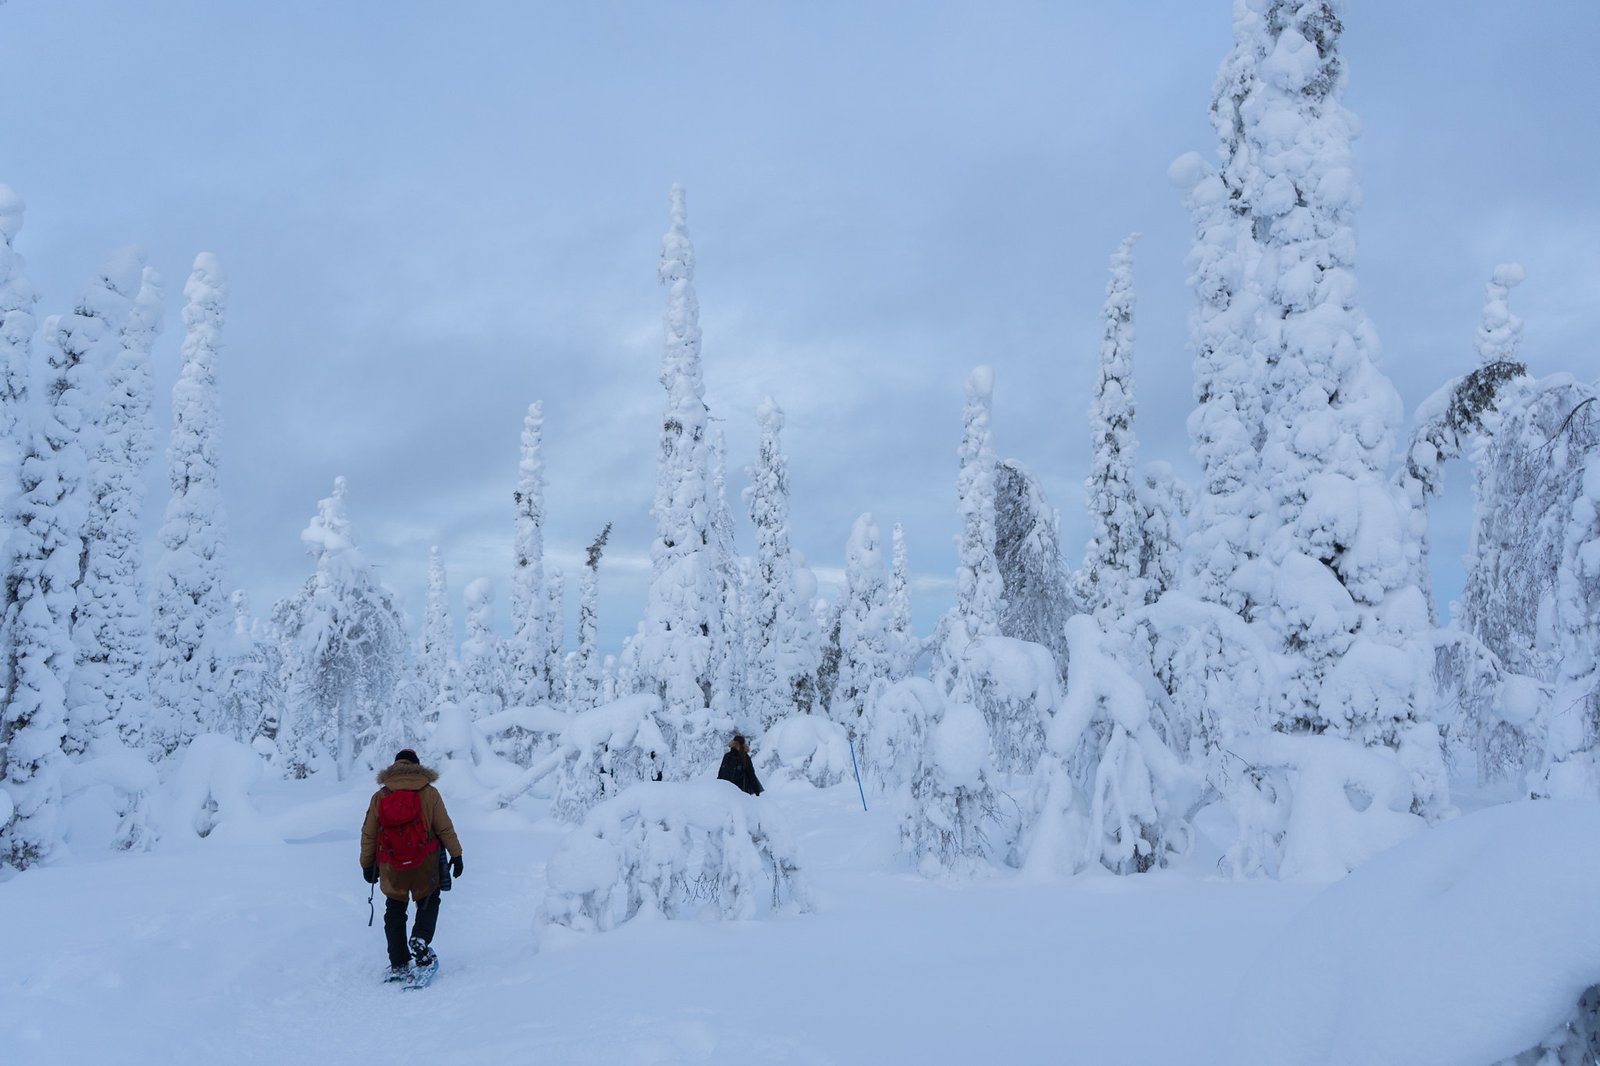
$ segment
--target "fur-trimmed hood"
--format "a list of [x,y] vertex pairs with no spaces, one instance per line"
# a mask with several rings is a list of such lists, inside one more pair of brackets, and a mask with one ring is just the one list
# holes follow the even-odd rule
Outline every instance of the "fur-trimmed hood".
[[438,780],[439,773],[434,769],[405,761],[398,761],[379,771],[376,776],[376,781],[379,785],[394,789],[418,790]]

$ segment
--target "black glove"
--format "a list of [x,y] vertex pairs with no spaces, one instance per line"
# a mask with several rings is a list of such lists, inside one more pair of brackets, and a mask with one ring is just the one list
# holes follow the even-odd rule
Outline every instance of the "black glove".
[[461,878],[464,867],[463,857],[459,855],[451,859],[451,872],[453,878]]
[[378,866],[374,865],[363,868],[363,876],[366,883],[371,884],[376,884],[379,879],[379,871]]

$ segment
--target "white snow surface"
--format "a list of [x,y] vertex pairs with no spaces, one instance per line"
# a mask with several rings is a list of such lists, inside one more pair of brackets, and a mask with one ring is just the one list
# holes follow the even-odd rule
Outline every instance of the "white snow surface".
[[1562,1024],[1585,989],[1600,983],[1600,916],[1595,887],[1600,883],[1600,803],[1526,801],[1489,808],[1414,837],[1376,858],[1312,899],[1263,950],[1240,985],[1228,1061],[1243,1063],[1427,1066],[1473,1066],[1505,1059],[1538,1044]]
[[[1600,980],[1600,933],[1593,902],[1600,879],[1600,805],[1550,802],[1497,807],[1418,834],[1334,885],[1217,878],[1218,843],[1202,839],[1180,865],[1142,875],[1027,879],[1005,871],[969,882],[917,878],[897,853],[897,812],[884,800],[863,813],[853,780],[825,790],[775,775],[762,798],[742,797],[720,781],[693,786],[787,824],[815,909],[761,914],[754,920],[637,920],[591,935],[535,936],[534,920],[556,849],[576,836],[531,795],[502,810],[464,775],[439,782],[465,847],[467,870],[445,897],[435,944],[444,967],[425,993],[384,986],[381,919],[371,928],[357,862],[358,828],[374,784],[316,777],[300,782],[238,777],[236,748],[208,738],[162,789],[163,807],[183,825],[212,799],[221,830],[201,838],[168,821],[154,851],[120,854],[76,847],[0,886],[9,921],[0,981],[0,1061],[9,1066],[141,1066],[182,1062],[355,1064],[373,1059],[375,1034],[403,1033],[407,1059],[442,1066],[532,1062],[568,1064],[1143,1063],[1486,1062],[1545,1038],[1586,984]],[[583,878],[581,856],[569,847],[569,874]]]

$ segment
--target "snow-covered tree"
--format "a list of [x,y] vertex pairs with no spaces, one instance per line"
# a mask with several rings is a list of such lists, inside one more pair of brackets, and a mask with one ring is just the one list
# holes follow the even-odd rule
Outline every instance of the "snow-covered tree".
[[1478,365],[1468,374],[1449,380],[1417,406],[1405,465],[1396,478],[1412,507],[1411,535],[1420,545],[1414,580],[1426,593],[1432,609],[1431,573],[1428,558],[1427,498],[1441,491],[1444,464],[1473,450],[1489,430],[1503,391],[1527,375],[1524,365],[1516,358],[1523,322],[1509,310],[1509,291],[1524,279],[1523,269],[1515,264],[1497,266],[1487,287],[1487,296],[1477,337]]
[[991,428],[993,371],[985,365],[974,369],[967,380],[963,436],[959,453],[957,496],[961,527],[958,537],[957,610],[960,624],[954,634],[958,642],[998,634],[1003,589],[995,554],[995,477],[996,461]]
[[1168,462],[1153,461],[1145,465],[1135,492],[1135,502],[1139,526],[1138,585],[1144,605],[1154,603],[1167,591],[1176,586],[1180,574],[1186,519],[1192,506],[1192,494],[1176,477]]
[[712,543],[708,417],[701,372],[698,306],[693,283],[694,253],[687,231],[683,188],[672,187],[671,225],[665,236],[658,276],[669,292],[664,322],[665,337],[661,381],[668,396],[658,451],[656,495],[653,510],[656,525],[647,611],[638,633],[639,683],[663,701],[663,728],[672,750],[667,777],[680,780],[699,775],[713,762],[726,724],[712,713],[713,650],[720,643],[722,606]]
[[[455,642],[449,602],[446,569],[440,548],[434,545],[430,550],[425,618],[419,654],[418,671],[426,701],[431,705],[439,700],[453,668]],[[541,632],[537,642],[541,657],[541,671],[544,638]]]
[[1261,58],[1255,33],[1257,13],[1235,4],[1235,42],[1216,79],[1209,116],[1219,139],[1219,166],[1213,167],[1194,152],[1181,157],[1170,167],[1170,178],[1184,190],[1196,237],[1186,262],[1196,301],[1189,326],[1194,357],[1196,406],[1187,425],[1203,477],[1189,549],[1191,590],[1197,595],[1253,619],[1264,595],[1255,563],[1262,553],[1258,521],[1267,508],[1258,475],[1265,425],[1265,369],[1254,343],[1259,297],[1254,284],[1258,249],[1250,215],[1262,184],[1255,139],[1248,135],[1241,109],[1257,80]]
[[609,521],[587,549],[584,567],[580,579],[580,599],[575,658],[569,672],[567,699],[569,714],[596,707],[601,703],[602,665],[598,647],[598,570],[604,548],[612,527]]
[[[128,309],[105,284],[91,284],[71,316],[52,316],[43,323],[48,362],[41,383],[41,403],[22,411],[20,494],[11,500],[5,524],[9,529],[4,620],[7,688],[0,717],[0,757],[8,817],[0,828],[0,866],[21,870],[49,856],[55,848],[68,717],[67,699],[76,659],[71,627],[81,571],[90,474],[82,437],[97,415],[98,388]],[[31,344],[21,332],[27,312],[18,306],[7,313],[6,324],[13,358],[24,358]],[[1,216],[9,240],[20,223],[20,210]],[[8,299],[26,291],[19,279],[14,279]]]
[[1588,800],[1600,799],[1600,450],[1589,448],[1575,479],[1577,491],[1568,513],[1554,591],[1554,650],[1558,659],[1543,762],[1531,783],[1533,795]]
[[1338,46],[1343,24],[1331,0],[1272,0],[1252,19],[1236,20],[1236,32],[1254,45],[1261,63],[1239,111],[1265,181],[1250,206],[1254,235],[1261,252],[1255,280],[1261,299],[1255,342],[1271,388],[1260,474],[1273,505],[1265,549],[1276,570],[1270,620],[1294,662],[1283,713],[1290,728],[1333,731],[1363,743],[1396,747],[1407,724],[1428,716],[1426,678],[1416,671],[1394,668],[1374,677],[1373,669],[1384,657],[1424,663],[1429,656],[1426,600],[1412,581],[1419,544],[1395,535],[1406,528],[1410,505],[1387,478],[1402,414],[1399,396],[1379,368],[1377,340],[1357,298],[1353,219],[1359,196],[1350,149],[1356,121],[1341,104],[1347,72]]
[[[26,276],[24,260],[12,245],[25,217],[23,200],[8,186],[0,184],[0,506],[8,516],[20,491],[20,461],[31,429],[27,414],[30,392],[29,381],[33,372],[31,352],[36,325],[33,312],[36,296]],[[0,691],[10,691],[11,654],[5,647],[6,631],[0,624]],[[9,541],[12,522],[0,523],[0,560],[9,568]]]
[[458,703],[474,721],[499,713],[505,706],[506,677],[503,671],[500,644],[493,625],[494,590],[492,582],[484,577],[469,583],[464,592],[465,635],[460,649],[455,688]]
[[217,690],[217,725],[220,732],[270,753],[279,733],[284,704],[282,646],[276,634],[250,616],[248,597],[243,591],[235,591],[231,597],[234,613],[233,627],[226,648]]
[[1043,872],[1070,873],[1098,863],[1117,873],[1141,872],[1165,863],[1171,852],[1185,850],[1191,833],[1186,824],[1206,794],[1201,771],[1184,766],[1169,725],[1152,714],[1149,696],[1105,645],[1121,641],[1131,619],[1122,620],[1108,633],[1090,616],[1080,614],[1067,623],[1067,640],[1073,664],[1065,697],[1048,727],[1044,755],[1036,781],[1035,811],[1026,843],[1026,866]]
[[219,475],[221,410],[215,363],[220,346],[226,295],[226,282],[217,258],[208,253],[198,255],[184,290],[186,335],[182,348],[182,368],[172,395],[173,424],[167,457],[171,493],[160,532],[162,552],[153,571],[152,608],[155,643],[152,695],[157,709],[148,734],[156,750],[170,754],[209,721],[220,660],[216,642],[226,629],[222,580],[225,522]]
[[1464,585],[1454,622],[1470,640],[1466,650],[1482,649],[1461,659],[1458,683],[1486,672],[1493,685],[1464,709],[1471,716],[1459,725],[1477,746],[1482,772],[1487,744],[1543,747],[1538,724],[1527,714],[1528,695],[1542,714],[1561,718],[1543,722],[1560,760],[1585,748],[1569,732],[1581,702],[1572,686],[1586,673],[1576,649],[1583,639],[1582,604],[1585,597],[1587,565],[1582,554],[1587,469],[1600,442],[1595,388],[1561,374],[1536,381],[1523,375],[1499,385],[1494,407],[1485,411],[1483,439],[1475,449],[1475,512]]
[[710,547],[715,568],[720,608],[718,639],[712,650],[712,684],[711,705],[718,718],[736,721],[738,728],[754,730],[759,722],[748,710],[749,702],[746,690],[747,665],[744,644],[744,572],[736,552],[733,519],[727,503],[726,482],[726,447],[723,435],[719,429],[712,437],[711,493],[713,506],[710,528]]
[[284,647],[285,708],[277,745],[284,770],[299,778],[330,762],[342,781],[361,759],[371,753],[378,737],[395,733],[383,721],[401,709],[394,692],[405,676],[407,643],[402,617],[391,593],[382,585],[356,545],[345,510],[347,494],[345,478],[336,478],[332,496],[323,500],[301,538],[317,568],[298,593],[278,603],[272,615]]
[[545,672],[545,627],[541,616],[545,605],[542,526],[544,505],[543,466],[541,454],[543,418],[541,402],[529,405],[522,430],[518,485],[514,494],[515,512],[514,562],[511,589],[511,636],[506,645],[509,694],[512,703],[528,707],[550,698],[551,681]]
[[811,713],[816,705],[817,648],[813,616],[797,582],[796,559],[790,543],[788,465],[781,446],[782,411],[770,397],[763,402],[757,412],[761,435],[757,462],[748,470],[749,484],[745,492],[757,545],[755,580],[748,598],[748,688],[754,716],[764,730],[789,712]]
[[81,756],[97,741],[115,735],[123,745],[142,748],[150,701],[149,666],[151,643],[143,557],[144,472],[155,448],[151,410],[154,390],[149,354],[161,320],[159,280],[136,248],[114,255],[95,283],[108,290],[99,298],[116,308],[122,325],[107,370],[89,467],[88,514],[84,532],[84,557],[73,627],[79,657],[68,696],[69,726],[65,747],[69,754]]
[[560,567],[552,564],[545,568],[545,608],[542,616],[545,631],[544,648],[545,677],[552,679],[564,678],[565,612],[564,600],[565,592],[564,576]]
[[[918,649],[918,643],[913,632],[908,548],[902,523],[896,522],[892,532],[892,564],[889,600],[891,633],[894,645],[894,657],[891,673],[891,680],[898,680],[910,674]],[[998,552],[998,532],[997,528],[997,556]]]
[[1051,650],[1059,664],[1066,665],[1064,636],[1066,619],[1080,610],[1067,578],[1060,551],[1058,515],[1045,498],[1042,485],[1020,462],[1006,459],[996,469],[995,552],[1005,597],[999,619],[1000,632],[1005,636],[1040,644]]
[[945,700],[927,726],[926,745],[909,787],[909,801],[900,820],[900,848],[919,872],[928,877],[967,877],[1010,858],[1010,849],[1019,826],[1009,818],[991,781],[987,755],[990,745],[983,715],[970,704]]
[[1134,341],[1133,314],[1135,301],[1132,266],[1133,235],[1124,240],[1112,257],[1103,315],[1103,336],[1097,384],[1089,415],[1092,445],[1091,472],[1085,483],[1091,531],[1079,585],[1086,607],[1109,618],[1118,617],[1143,596],[1135,588],[1141,541],[1134,475],[1137,464],[1137,441],[1133,427],[1135,411],[1132,362]]
[[888,573],[884,563],[880,531],[869,513],[857,518],[846,546],[845,559],[846,591],[840,606],[839,621],[840,656],[837,679],[833,686],[828,716],[845,727],[851,738],[860,735],[868,694],[874,682],[888,680],[894,669],[896,651],[889,595]]

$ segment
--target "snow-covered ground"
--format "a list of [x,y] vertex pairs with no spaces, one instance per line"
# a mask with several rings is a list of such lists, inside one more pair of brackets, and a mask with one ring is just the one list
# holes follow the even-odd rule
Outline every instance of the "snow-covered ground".
[[[1553,868],[1571,885],[1600,883],[1600,805],[1519,805],[1464,819],[1402,845],[1336,885],[1222,880],[1206,869],[1215,852],[1198,851],[1182,868],[1129,877],[1089,875],[1045,884],[1008,873],[954,884],[924,880],[895,858],[896,822],[889,809],[862,812],[853,781],[827,790],[778,780],[757,803],[776,805],[797,838],[815,910],[744,922],[635,920],[606,933],[534,932],[533,914],[545,890],[544,865],[567,829],[529,809],[495,810],[444,790],[465,847],[466,874],[445,899],[436,942],[444,967],[433,988],[414,992],[382,984],[381,894],[372,928],[355,850],[367,784],[264,783],[253,796],[278,842],[210,839],[136,855],[78,854],[0,885],[6,929],[0,956],[0,1061],[8,1066],[173,1063],[353,1063],[386,1059],[425,1063],[1237,1063],[1258,1004],[1278,1013],[1253,1055],[1297,1039],[1283,1001],[1300,993],[1341,996],[1341,980],[1369,983],[1338,966],[1393,966],[1359,931],[1392,901],[1407,958],[1402,989],[1453,1025],[1441,987],[1460,997],[1476,954],[1462,941],[1428,959],[1430,939],[1468,934],[1460,924],[1520,913],[1520,930],[1573,921],[1574,889],[1552,889],[1537,856],[1556,837],[1570,846]],[[1344,1057],[1323,1029],[1346,1020],[1331,1006],[1307,1011],[1307,1061],[1379,1061]],[[1513,839],[1529,839],[1512,876],[1482,877]],[[1527,1003],[1515,1023],[1539,1037],[1549,1026]],[[1411,1052],[1397,1061],[1473,1061]],[[1519,951],[1502,943],[1489,949],[1496,965]],[[1391,1032],[1416,1030],[1403,1011]],[[1583,981],[1584,965],[1572,965],[1566,981]]]

